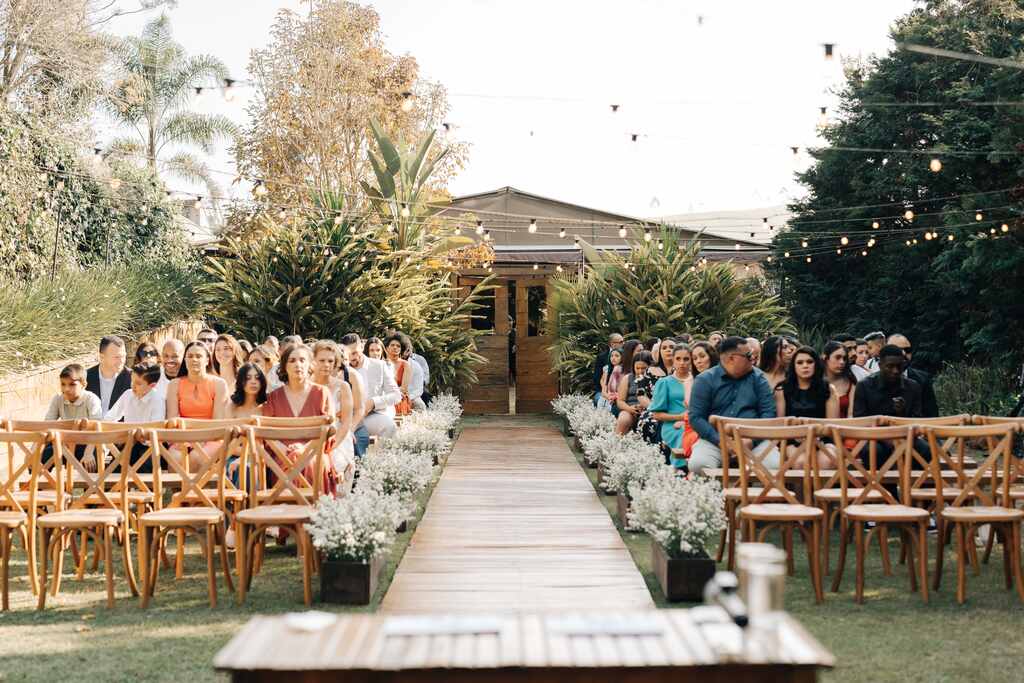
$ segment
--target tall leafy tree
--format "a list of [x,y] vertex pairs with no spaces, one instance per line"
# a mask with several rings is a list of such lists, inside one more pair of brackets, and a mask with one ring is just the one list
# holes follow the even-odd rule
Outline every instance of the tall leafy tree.
[[212,196],[220,196],[219,187],[203,158],[187,148],[197,148],[205,154],[211,154],[217,142],[234,139],[236,127],[229,119],[221,115],[196,113],[190,109],[195,87],[211,87],[228,77],[227,68],[218,58],[208,55],[188,56],[182,46],[173,40],[170,21],[165,14],[146,25],[139,36],[125,38],[114,47],[122,73],[107,99],[107,110],[117,122],[134,133],[113,139],[107,153],[138,155],[151,168],[162,174],[176,175],[190,182],[205,184]]
[[[935,367],[940,361],[991,355],[998,361],[1019,362],[1024,353],[1019,341],[1024,333],[1024,300],[1017,293],[1024,291],[1024,226],[1021,222],[1024,121],[1021,108],[991,103],[1024,101],[1022,70],[897,51],[859,63],[848,63],[837,121],[821,132],[829,146],[811,152],[816,162],[797,178],[809,189],[808,198],[793,205],[792,229],[776,237],[769,272],[799,326],[862,333],[875,329],[904,332],[913,339],[916,361]],[[1024,52],[1024,9],[1019,2],[1007,0],[932,0],[897,21],[890,32],[895,42],[927,45],[978,55],[1016,59]]]

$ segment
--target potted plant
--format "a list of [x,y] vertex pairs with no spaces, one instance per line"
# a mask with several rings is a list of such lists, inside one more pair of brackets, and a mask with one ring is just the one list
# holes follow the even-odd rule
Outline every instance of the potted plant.
[[406,514],[396,528],[397,532],[401,533],[408,529],[408,515],[415,511],[416,499],[429,485],[435,470],[429,453],[420,453],[400,451],[390,445],[366,453],[358,464],[360,488],[372,489],[383,494],[396,497],[404,506]]
[[560,395],[552,400],[552,409],[561,419],[561,430],[563,435],[567,437],[572,435],[568,415],[574,410],[585,405],[592,405],[592,400],[587,396],[580,394],[569,394],[565,395]]
[[608,492],[615,492],[618,515],[623,528],[627,530],[635,530],[628,518],[632,497],[631,489],[641,490],[648,480],[666,466],[657,447],[638,439],[634,439],[624,444],[622,448],[611,451],[606,458],[607,472],[603,485]]
[[651,537],[653,568],[668,602],[701,600],[704,585],[716,572],[715,561],[708,555],[708,549],[725,526],[724,497],[718,481],[701,477],[691,480],[681,478],[668,468],[663,468],[640,489],[633,487],[632,511],[629,515],[631,523],[647,532]]
[[450,442],[445,432],[413,421],[409,423],[404,422],[394,435],[381,442],[381,448],[402,452],[423,454],[430,458],[434,465],[438,464],[445,453],[449,450]]
[[394,541],[396,524],[406,515],[405,507],[397,498],[369,488],[360,487],[358,491],[346,496],[336,498],[322,496],[315,507],[311,520],[306,526],[312,538],[313,544],[321,553],[320,580],[320,600],[327,603],[357,605],[368,605],[375,592],[384,554]]

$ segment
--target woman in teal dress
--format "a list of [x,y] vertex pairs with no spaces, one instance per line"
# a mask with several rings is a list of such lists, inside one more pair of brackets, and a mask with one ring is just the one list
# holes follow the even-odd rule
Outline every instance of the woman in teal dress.
[[661,424],[661,435],[663,443],[672,450],[671,463],[676,468],[685,467],[687,460],[684,454],[687,450],[684,435],[688,426],[686,411],[692,382],[690,349],[685,345],[679,345],[674,349],[672,374],[657,382],[651,402],[648,409]]

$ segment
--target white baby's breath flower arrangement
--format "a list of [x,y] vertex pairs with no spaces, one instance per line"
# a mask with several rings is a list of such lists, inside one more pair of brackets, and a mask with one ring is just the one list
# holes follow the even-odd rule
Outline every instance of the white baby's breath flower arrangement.
[[361,488],[350,495],[339,497],[322,496],[316,505],[310,521],[306,526],[311,535],[314,546],[330,560],[357,562],[366,562],[375,556],[384,554],[394,542],[396,526],[406,517],[405,507],[397,497],[386,495],[371,488]]
[[442,393],[433,397],[427,412],[435,413],[446,417],[448,421],[448,428],[454,427],[458,421],[462,414],[463,408],[457,397],[449,393]]
[[655,542],[659,543],[670,557],[704,556],[725,526],[724,497],[720,484],[717,480],[703,477],[687,480],[677,476],[672,467],[664,466],[641,487],[634,483],[629,489],[633,502],[628,516],[630,525],[641,529],[650,535]]
[[387,450],[391,450],[413,454],[422,454],[432,457],[440,458],[449,448],[450,442],[445,432],[429,428],[419,424],[407,424],[403,423],[392,437],[382,440],[380,447]]
[[622,447],[609,453],[605,461],[606,481],[601,483],[607,490],[621,493],[627,496],[631,486],[635,484],[642,488],[649,479],[657,475],[660,470],[666,467],[660,451],[657,447],[645,442],[638,444],[634,443],[630,440],[623,440]]
[[577,408],[586,405],[593,406],[592,398],[582,394],[568,394],[566,395],[560,395],[551,401],[553,410],[557,415],[567,416]]
[[359,472],[358,489],[371,488],[385,494],[395,496],[404,504],[410,513],[418,495],[429,486],[435,470],[430,456],[422,453],[412,453],[390,448],[371,449],[359,462]]
[[453,427],[457,419],[453,420],[450,414],[443,411],[429,410],[415,411],[403,419],[400,429],[408,426],[415,425],[428,429],[442,433],[447,433],[450,428]]
[[609,411],[589,405],[585,405],[576,408],[567,417],[573,433],[577,435],[581,441],[600,432],[611,432],[614,428],[616,419]]
[[622,447],[622,437],[613,431],[599,431],[580,437],[580,444],[582,448],[585,460],[591,464],[604,463],[609,453]]

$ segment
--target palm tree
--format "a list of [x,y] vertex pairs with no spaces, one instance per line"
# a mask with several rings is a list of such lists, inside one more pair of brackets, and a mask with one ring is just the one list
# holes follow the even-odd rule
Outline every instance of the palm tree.
[[174,148],[181,146],[199,147],[205,154],[213,153],[215,143],[223,139],[232,139],[237,131],[235,124],[222,115],[200,114],[187,109],[196,88],[223,83],[228,76],[227,68],[219,59],[208,55],[189,57],[181,45],[173,40],[169,18],[163,15],[145,26],[140,36],[125,38],[113,47],[122,75],[106,99],[106,108],[113,118],[124,127],[133,129],[135,134],[116,137],[108,146],[107,155],[131,155],[144,160],[148,166],[158,172],[177,176],[189,182],[205,184],[212,198],[219,197],[220,190],[204,160],[195,153]]

